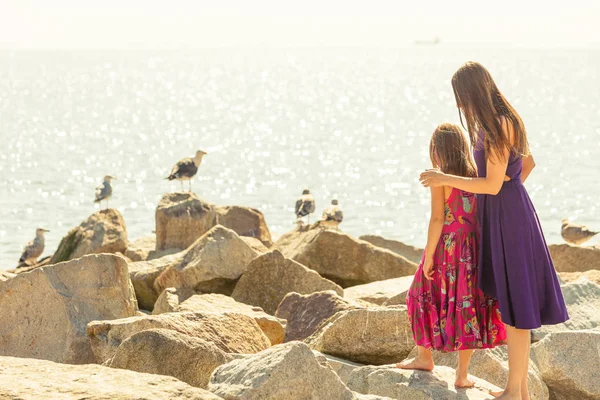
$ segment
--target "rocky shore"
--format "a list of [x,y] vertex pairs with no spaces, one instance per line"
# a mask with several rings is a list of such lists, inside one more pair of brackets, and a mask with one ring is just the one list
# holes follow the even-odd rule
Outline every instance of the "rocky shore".
[[[404,299],[420,258],[421,249],[369,234],[357,239],[325,224],[302,225],[273,241],[262,212],[247,207],[210,205],[191,193],[166,193],[157,208],[155,234],[129,241],[125,220],[115,209],[99,211],[68,232],[52,256],[39,265],[0,272],[0,394],[3,399],[261,399],[285,400],[390,399],[491,399],[489,392],[504,386],[508,371],[506,347],[474,352],[471,372],[477,385],[469,390],[454,388],[455,353],[435,353],[436,369],[432,372],[398,370],[394,365],[415,351]],[[550,250],[561,279],[571,319],[563,324],[533,331],[529,385],[533,399],[600,399],[598,372],[600,353],[600,246],[550,245]]]

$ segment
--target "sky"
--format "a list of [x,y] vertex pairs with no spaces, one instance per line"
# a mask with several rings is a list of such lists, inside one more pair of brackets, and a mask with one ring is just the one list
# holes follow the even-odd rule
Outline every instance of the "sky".
[[387,0],[319,0],[292,1],[288,0],[159,0],[37,0],[0,0],[0,49],[66,49],[203,48],[237,46],[364,46],[399,47],[439,36],[444,44],[490,44],[510,46],[573,47],[600,47],[600,0],[571,0],[567,2],[532,0],[503,0],[499,2],[480,0]]

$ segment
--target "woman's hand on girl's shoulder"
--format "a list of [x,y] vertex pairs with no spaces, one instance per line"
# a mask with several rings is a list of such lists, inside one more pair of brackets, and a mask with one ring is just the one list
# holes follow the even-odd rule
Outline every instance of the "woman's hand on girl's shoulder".
[[424,187],[439,187],[445,185],[445,179],[446,175],[440,170],[436,168],[437,169],[429,169],[421,173],[419,178],[421,183]]

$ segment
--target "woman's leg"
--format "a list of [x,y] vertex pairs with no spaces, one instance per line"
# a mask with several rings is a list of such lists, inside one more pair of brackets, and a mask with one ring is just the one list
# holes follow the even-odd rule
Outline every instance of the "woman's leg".
[[528,388],[528,376],[530,356],[530,346],[531,340],[527,340],[527,356],[525,360],[525,368],[521,383],[521,399],[524,400],[530,400],[530,398]]
[[473,350],[462,350],[458,352],[458,365],[456,371],[456,377],[455,386],[464,388],[473,387],[475,382],[468,380],[468,369],[472,355],[473,355]]
[[417,346],[418,350],[417,357],[411,360],[406,360],[400,363],[396,364],[397,367],[403,369],[412,369],[430,371],[434,369],[434,363],[431,351],[421,346]]
[[508,357],[509,371],[508,378],[504,393],[496,398],[504,400],[521,400],[523,380],[528,371],[525,367],[529,357],[530,331],[519,329],[506,325],[508,348]]

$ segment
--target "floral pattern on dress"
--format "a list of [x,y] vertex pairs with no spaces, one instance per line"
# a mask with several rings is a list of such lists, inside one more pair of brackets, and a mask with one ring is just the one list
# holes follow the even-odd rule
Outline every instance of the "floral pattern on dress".
[[478,234],[476,195],[453,188],[445,204],[445,221],[439,243],[433,256],[433,280],[426,280],[423,275],[424,254],[407,296],[407,306],[414,339],[417,345],[443,351],[490,348],[506,343],[506,333],[504,325],[501,320],[497,302],[483,293],[478,287],[477,282],[478,277],[477,268]]

